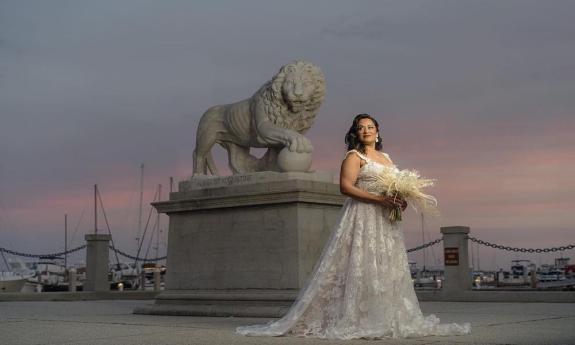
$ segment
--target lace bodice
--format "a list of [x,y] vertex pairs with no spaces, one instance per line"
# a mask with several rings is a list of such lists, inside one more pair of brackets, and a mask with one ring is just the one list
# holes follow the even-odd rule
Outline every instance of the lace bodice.
[[[373,194],[378,194],[379,192],[373,188],[373,177],[378,174],[382,173],[383,170],[387,169],[391,169],[396,171],[400,171],[395,164],[390,165],[386,165],[379,162],[375,161],[363,154],[356,150],[351,150],[346,153],[346,157],[350,154],[355,154],[361,158],[365,162],[361,168],[356,181],[355,185],[359,188]],[[383,155],[390,161],[392,161],[386,153],[380,153]]]

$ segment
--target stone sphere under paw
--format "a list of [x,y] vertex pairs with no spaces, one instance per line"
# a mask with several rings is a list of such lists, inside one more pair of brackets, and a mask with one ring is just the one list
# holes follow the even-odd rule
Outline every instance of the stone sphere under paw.
[[312,156],[311,152],[307,153],[300,153],[291,151],[286,147],[279,152],[277,159],[277,163],[281,171],[288,172],[306,172],[310,169],[312,162]]

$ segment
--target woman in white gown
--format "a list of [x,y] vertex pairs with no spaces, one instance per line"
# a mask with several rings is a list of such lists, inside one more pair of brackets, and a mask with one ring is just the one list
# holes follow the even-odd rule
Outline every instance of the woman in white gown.
[[380,195],[369,189],[369,178],[385,169],[397,169],[387,154],[381,152],[378,122],[366,113],[356,116],[346,138],[348,151],[341,167],[340,182],[341,192],[349,197],[344,204],[337,222],[310,277],[285,317],[267,324],[239,327],[235,331],[241,335],[262,336],[294,336],[336,339],[373,338],[393,337],[397,338],[433,335],[457,335],[470,333],[470,324],[441,324],[435,315],[423,316],[414,290],[409,268],[403,233],[399,223],[389,223],[387,215],[391,208],[398,207],[406,208],[404,200]]

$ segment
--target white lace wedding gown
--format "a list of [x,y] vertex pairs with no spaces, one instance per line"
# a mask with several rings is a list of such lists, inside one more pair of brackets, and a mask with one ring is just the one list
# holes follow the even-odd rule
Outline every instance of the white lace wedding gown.
[[[243,335],[258,336],[294,336],[336,339],[371,338],[391,337],[396,338],[435,335],[458,335],[470,333],[470,324],[439,324],[439,320],[435,315],[423,316],[414,290],[409,268],[403,233],[399,223],[391,224],[387,219],[388,209],[373,203],[367,203],[348,198],[344,204],[338,221],[334,227],[318,262],[304,287],[286,315],[282,318],[267,324],[238,327],[235,332]],[[384,169],[398,169],[394,166],[386,166],[371,160],[353,149],[348,154],[352,152],[360,156],[365,162],[358,175],[356,186],[369,192],[369,177],[379,173]]]

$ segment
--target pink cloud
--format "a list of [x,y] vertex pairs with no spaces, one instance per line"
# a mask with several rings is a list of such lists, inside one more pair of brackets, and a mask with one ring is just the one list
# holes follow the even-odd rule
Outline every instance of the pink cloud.
[[[460,121],[456,116],[431,116],[424,120],[418,120],[417,125],[411,120],[398,118],[386,121],[385,148],[400,167],[417,169],[424,176],[438,179],[436,186],[429,191],[439,199],[442,218],[428,220],[427,240],[439,237],[439,226],[466,225],[471,227],[474,236],[495,242],[517,246],[548,246],[565,244],[571,240],[566,229],[572,229],[575,221],[572,211],[575,204],[575,141],[571,138],[575,127],[574,121],[546,123],[539,121],[519,126],[514,123],[495,120],[476,123]],[[76,225],[82,212],[84,217],[79,230],[83,233],[93,230],[93,207],[92,182],[48,193],[40,193],[7,210],[13,223],[18,224],[19,231],[30,233],[60,233],[63,228],[63,214],[69,213],[71,227]],[[97,180],[112,228],[121,245],[131,247],[135,231],[138,199],[138,165],[123,164],[107,167]],[[347,129],[347,123],[338,134],[316,131],[312,139],[315,147],[313,169],[333,172],[336,179],[345,150],[342,136]],[[163,199],[167,198],[169,176],[174,176],[176,184],[192,174],[191,155],[179,157],[171,166],[155,167],[147,164],[145,175],[145,218],[158,183],[163,183]],[[404,222],[408,248],[421,243],[419,216],[411,213]],[[222,173],[228,173],[226,153],[218,147],[213,154]],[[100,228],[104,229],[105,225],[101,217]]]

